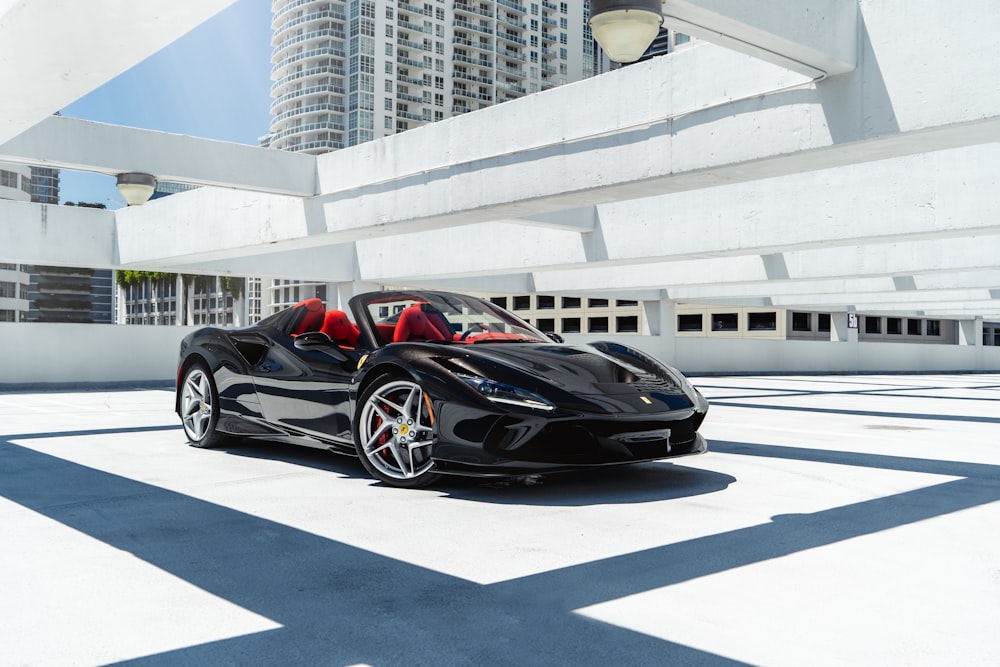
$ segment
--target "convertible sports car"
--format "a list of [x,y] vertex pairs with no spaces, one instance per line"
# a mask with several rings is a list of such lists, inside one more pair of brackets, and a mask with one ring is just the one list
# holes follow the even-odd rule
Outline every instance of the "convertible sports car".
[[701,453],[708,448],[698,429],[709,407],[702,395],[679,373],[638,350],[611,341],[572,346],[538,330],[493,303],[469,296],[434,291],[386,291],[358,295],[349,302],[354,320],[341,310],[326,310],[320,298],[309,299],[241,330],[205,328],[188,335],[181,343],[175,406],[191,445],[215,447],[232,437],[249,437],[311,446],[358,456],[370,475],[392,486],[422,487],[449,473],[484,476],[512,476],[659,459]]

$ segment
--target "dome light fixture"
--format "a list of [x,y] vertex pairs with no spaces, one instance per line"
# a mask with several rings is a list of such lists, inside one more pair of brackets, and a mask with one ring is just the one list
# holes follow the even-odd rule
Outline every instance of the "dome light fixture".
[[157,185],[157,179],[150,174],[134,172],[122,173],[117,175],[117,189],[129,206],[136,206],[141,205],[148,201],[152,195]]
[[661,0],[590,0],[590,17],[589,21],[594,37],[602,48],[613,61],[624,63],[634,62],[640,58],[658,33],[663,21]]

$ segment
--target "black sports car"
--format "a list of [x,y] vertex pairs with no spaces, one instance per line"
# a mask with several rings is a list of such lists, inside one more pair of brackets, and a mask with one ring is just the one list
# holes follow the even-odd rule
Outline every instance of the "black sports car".
[[353,319],[341,310],[326,310],[320,298],[309,299],[241,330],[205,328],[186,336],[181,344],[175,407],[191,445],[213,447],[233,436],[285,441],[358,456],[370,475],[392,486],[415,487],[431,483],[443,473],[510,476],[660,459],[704,452],[708,447],[698,431],[709,404],[682,374],[636,349],[612,342],[570,345],[543,333],[493,303],[469,296],[433,291],[386,291],[359,295],[349,301]]

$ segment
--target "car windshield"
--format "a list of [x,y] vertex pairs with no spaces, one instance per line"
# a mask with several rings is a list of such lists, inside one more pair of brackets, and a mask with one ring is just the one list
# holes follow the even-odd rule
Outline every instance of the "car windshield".
[[503,343],[548,342],[547,336],[512,314],[490,302],[475,297],[441,292],[399,292],[368,293],[355,298],[351,303],[357,318],[366,318],[379,345],[397,342],[476,343]]

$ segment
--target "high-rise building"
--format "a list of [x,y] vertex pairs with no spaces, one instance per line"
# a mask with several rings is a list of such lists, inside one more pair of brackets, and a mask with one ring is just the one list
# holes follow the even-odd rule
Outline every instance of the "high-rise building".
[[[191,275],[137,271],[119,271],[116,276],[117,290],[117,323],[133,325],[198,325],[241,326],[259,320],[259,280],[210,275]],[[150,199],[155,199],[195,189],[200,186],[159,180]]]
[[14,263],[0,262],[0,322],[13,322],[26,321],[29,306],[28,297],[28,288],[30,277],[29,266]]
[[269,134],[261,140],[262,146],[316,154],[351,146],[594,75],[596,47],[587,23],[589,5],[578,0],[564,2],[503,0],[374,0],[273,0],[272,107],[273,118]]
[[122,271],[117,274],[119,308],[117,318],[118,324],[149,325],[242,326],[247,325],[247,282],[243,278],[130,271]]
[[35,266],[31,268],[28,292],[29,307],[25,321],[46,322],[113,323],[113,302],[112,271],[79,267]]
[[59,204],[60,188],[60,170],[48,167],[31,167],[31,201],[39,203],[50,204]]
[[[0,322],[87,322],[110,323],[112,319],[112,271],[85,268],[26,265],[8,263],[0,258]],[[55,169],[2,163],[0,167],[0,198],[57,205],[59,196],[59,171]]]
[[22,165],[0,162],[0,199],[5,199],[19,201],[31,201],[31,168]]

